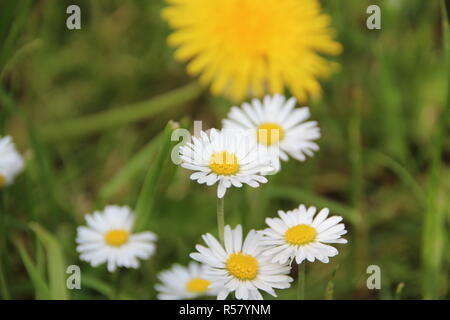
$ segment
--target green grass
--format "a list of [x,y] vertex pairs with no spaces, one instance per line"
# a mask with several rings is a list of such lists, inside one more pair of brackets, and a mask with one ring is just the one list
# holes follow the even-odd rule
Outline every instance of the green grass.
[[[218,126],[233,102],[212,96],[184,72],[184,65],[174,61],[172,49],[166,45],[169,28],[160,18],[163,1],[79,1],[82,11],[82,30],[70,31],[65,28],[65,8],[72,2],[64,1],[7,1],[0,10],[0,135],[11,134],[27,162],[25,171],[10,188],[0,190],[0,298],[36,299],[59,298],[86,299],[116,298],[129,299],[155,299],[156,273],[176,263],[186,264],[202,234],[209,232],[217,235],[215,190],[189,181],[189,173],[168,161],[173,143],[168,140],[174,121],[189,128],[194,120],[202,120],[204,128]],[[312,117],[318,121],[322,130],[319,153],[304,163],[293,161],[283,164],[283,170],[260,189],[229,190],[225,203],[225,223],[233,225],[241,222],[246,230],[263,227],[265,217],[275,216],[278,209],[289,210],[301,204],[329,207],[332,212],[343,216],[348,229],[349,245],[339,245],[340,254],[328,264],[308,264],[306,297],[310,299],[450,299],[450,233],[450,150],[449,127],[450,117],[449,28],[443,1],[367,1],[353,0],[343,5],[338,1],[322,1],[333,22],[345,52],[338,58],[341,70],[324,83],[323,97],[310,102]],[[140,270],[121,270],[120,274],[109,274],[105,267],[93,268],[78,259],[75,249],[76,226],[85,222],[82,216],[107,204],[124,204],[136,209],[141,230],[148,228],[159,235],[156,256],[142,264]],[[65,290],[66,267],[72,264],[81,265],[83,290]],[[367,5],[375,3],[382,7],[382,30],[366,30],[365,23]],[[365,288],[367,265],[380,265],[382,273],[382,289],[372,291]],[[280,299],[296,299],[298,288],[279,291]]]
[[[445,214],[445,202],[446,197],[441,185],[442,157],[444,140],[447,134],[448,124],[448,120],[450,117],[450,91],[447,91],[447,96],[443,108],[441,118],[437,121],[435,133],[432,137],[432,148],[430,154],[430,174],[427,183],[427,188],[426,193],[427,197],[426,210],[424,221],[422,254],[423,272],[423,297],[426,299],[435,299],[441,296],[442,292],[442,282],[445,281],[445,276],[443,262],[445,244],[448,239],[448,235],[445,228],[446,223]],[[450,65],[450,42],[449,27],[447,13],[444,2],[441,2],[441,10],[443,18],[442,26],[444,53],[444,58],[443,65],[448,69]],[[450,89],[450,76],[447,76],[447,85]]]

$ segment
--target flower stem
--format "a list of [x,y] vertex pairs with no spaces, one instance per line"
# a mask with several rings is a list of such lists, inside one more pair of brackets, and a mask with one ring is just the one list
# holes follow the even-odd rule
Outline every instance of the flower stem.
[[120,269],[118,269],[113,273],[112,278],[113,276],[114,288],[112,298],[112,300],[118,300],[121,294],[121,276]]
[[305,292],[306,272],[306,263],[304,260],[303,263],[299,264],[298,266],[298,270],[297,289],[297,299],[300,300],[305,300]]
[[[353,275],[363,274],[368,265],[369,256],[369,235],[370,229],[365,217],[364,202],[365,185],[364,174],[362,146],[362,114],[360,106],[362,98],[359,91],[355,91],[353,99],[355,102],[351,109],[350,113],[348,126],[349,148],[349,157],[351,168],[351,176],[349,193],[350,199],[355,215],[355,229],[353,233],[354,252],[353,265],[354,270]],[[365,284],[363,278],[354,276],[353,282],[356,289],[362,288]]]
[[10,298],[10,297],[6,281],[6,279],[3,268],[3,261],[0,256],[0,280],[1,296],[3,300],[9,300]]
[[224,241],[224,198],[218,198],[217,201],[217,220],[219,236],[220,241],[223,245]]

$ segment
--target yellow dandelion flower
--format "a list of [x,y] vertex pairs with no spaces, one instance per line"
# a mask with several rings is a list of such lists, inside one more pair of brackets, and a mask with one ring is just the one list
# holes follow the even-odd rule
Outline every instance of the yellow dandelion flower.
[[319,0],[167,0],[169,6],[163,10],[163,16],[174,30],[168,40],[170,45],[177,48],[175,55],[177,60],[188,61],[187,70],[189,74],[200,77],[201,84],[210,84],[213,94],[223,94],[239,101],[248,96],[261,96],[268,92],[273,93],[282,93],[286,87],[303,103],[309,96],[319,95],[321,89],[317,79],[328,76],[334,69],[335,63],[328,61],[319,54],[338,55],[342,49],[341,45],[333,39],[334,33],[330,26],[330,17],[322,12]]

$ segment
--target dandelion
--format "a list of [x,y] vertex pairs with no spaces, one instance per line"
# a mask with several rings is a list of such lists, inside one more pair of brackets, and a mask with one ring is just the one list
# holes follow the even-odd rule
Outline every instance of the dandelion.
[[265,93],[281,93],[287,87],[299,100],[304,101],[310,96],[317,96],[321,90],[318,79],[329,76],[335,70],[336,64],[324,58],[321,54],[336,55],[342,51],[341,45],[334,40],[334,32],[330,27],[330,17],[323,13],[318,0],[167,0],[170,6],[163,11],[163,16],[174,30],[168,41],[170,45],[177,48],[175,58],[181,61],[189,61],[186,72],[195,76],[199,75],[201,84],[211,84],[212,94],[224,94],[239,101],[248,96],[261,96]]
[[209,267],[206,272],[207,275],[212,282],[211,288],[221,288],[216,299],[223,300],[233,291],[237,299],[261,300],[263,298],[259,290],[265,291],[276,298],[275,289],[284,289],[289,288],[293,279],[287,275],[290,271],[290,266],[271,263],[268,258],[263,255],[263,248],[260,244],[261,239],[261,235],[254,230],[251,230],[243,241],[242,227],[239,224],[234,230],[227,225],[224,229],[224,245],[221,245],[210,233],[206,234],[202,237],[208,247],[197,245],[195,249],[199,252],[191,253],[191,258],[205,264]]
[[280,168],[280,160],[287,161],[289,155],[297,160],[302,161],[306,160],[307,156],[312,157],[314,152],[318,150],[319,146],[313,141],[320,138],[320,129],[315,121],[306,121],[310,116],[309,108],[305,107],[299,108],[294,108],[297,100],[293,97],[287,100],[284,96],[277,94],[273,96],[266,95],[263,100],[253,99],[251,104],[247,103],[243,103],[241,108],[236,107],[232,107],[227,119],[222,120],[224,129],[233,130],[248,130],[253,132],[253,137],[262,148],[266,148],[268,153],[272,156],[272,164],[277,172]]
[[108,271],[113,272],[118,267],[135,268],[139,267],[139,259],[147,259],[154,254],[155,248],[154,242],[157,238],[155,234],[151,232],[145,232],[134,234],[131,233],[134,220],[134,216],[130,208],[125,206],[108,206],[101,212],[96,212],[86,215],[87,227],[84,226],[78,227],[76,242],[78,243],[77,250],[80,254],[80,259],[89,262],[94,267],[106,262]]
[[188,143],[184,146],[180,147],[180,157],[182,161],[181,167],[197,172],[192,173],[190,178],[201,184],[206,184],[211,186],[217,183],[217,198],[223,198],[227,189],[233,186],[239,188],[244,184],[254,187],[259,187],[260,183],[266,183],[268,180],[261,173],[273,170],[269,163],[270,159],[259,153],[257,149],[257,145],[248,135],[231,132],[225,130],[219,131],[212,129],[207,133],[202,131],[199,137],[192,137],[192,142]]
[[0,188],[10,185],[14,180],[17,175],[23,170],[24,166],[24,161],[21,155],[17,151],[13,142],[11,136],[6,136],[0,139]]
[[301,204],[299,207],[291,211],[278,211],[279,218],[267,218],[266,222],[269,227],[263,231],[264,237],[263,242],[266,248],[264,252],[264,256],[270,256],[273,263],[285,263],[293,259],[299,264],[306,260],[313,263],[316,259],[324,263],[329,263],[329,257],[337,256],[339,250],[327,244],[332,243],[347,243],[346,239],[340,238],[347,232],[340,216],[333,216],[328,218],[329,210],[325,207],[314,217],[316,210],[315,206],[307,208]]
[[163,300],[173,300],[192,299],[205,296],[216,296],[218,291],[210,288],[211,281],[207,279],[205,271],[205,266],[195,262],[190,262],[187,268],[180,265],[176,264],[171,267],[171,269],[164,271],[158,274],[158,278],[161,282],[161,284],[157,284],[155,287],[158,292],[158,299]]

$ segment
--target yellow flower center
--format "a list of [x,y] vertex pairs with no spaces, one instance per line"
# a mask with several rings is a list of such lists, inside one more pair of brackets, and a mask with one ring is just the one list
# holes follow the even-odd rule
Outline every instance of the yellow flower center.
[[256,277],[258,269],[258,263],[256,259],[251,255],[240,253],[233,253],[228,259],[226,263],[226,267],[230,274],[237,278],[241,280],[252,280]]
[[285,236],[286,241],[290,244],[295,245],[303,245],[307,244],[311,242],[315,239],[316,235],[316,230],[315,228],[308,225],[302,224],[301,224],[290,228],[286,231]]
[[129,235],[128,231],[121,229],[114,229],[107,232],[104,237],[106,242],[110,245],[112,246],[119,247],[128,242]]
[[232,175],[238,172],[239,170],[238,158],[235,154],[225,151],[217,152],[212,155],[211,160],[209,166],[213,172],[219,175]]
[[288,26],[283,23],[283,18],[287,18],[286,14],[274,5],[267,3],[262,4],[260,1],[246,0],[225,0],[222,5],[220,13],[216,13],[216,28],[212,29],[219,38],[225,40],[222,42],[232,45],[238,51],[254,57],[266,56],[270,54],[270,50],[280,50],[273,45],[279,44],[282,37],[278,34],[284,32],[289,32]]
[[0,175],[0,188],[6,185],[6,180],[4,176],[2,175]]
[[210,284],[210,281],[204,279],[198,278],[194,278],[192,279],[186,283],[186,290],[191,293],[201,293],[206,292]]
[[268,146],[275,144],[282,140],[284,136],[284,132],[282,127],[276,123],[266,122],[258,126],[257,133],[257,139],[259,143]]

